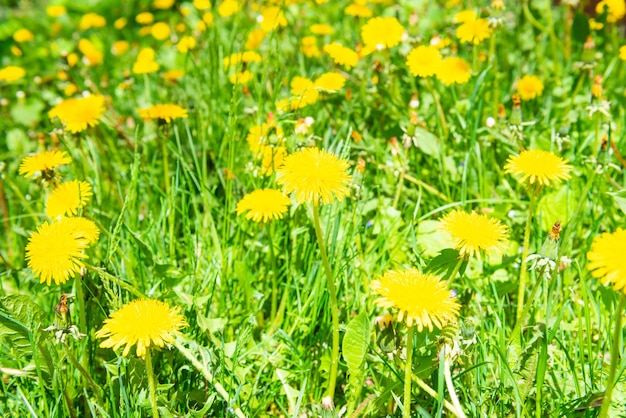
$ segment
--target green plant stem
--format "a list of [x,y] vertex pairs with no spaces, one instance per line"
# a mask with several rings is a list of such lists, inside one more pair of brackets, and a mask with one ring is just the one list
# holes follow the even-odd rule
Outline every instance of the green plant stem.
[[552,15],[552,0],[546,0],[546,12],[547,28],[550,39],[554,63],[553,67],[554,71],[555,80],[559,80],[560,74],[559,56],[558,55],[559,47],[557,39],[554,30],[554,25]]
[[171,260],[175,261],[175,240],[174,236],[175,228],[175,211],[174,198],[170,194],[170,185],[169,162],[169,155],[165,138],[160,138],[162,148],[163,160],[164,187],[166,199],[168,203],[168,216],[169,238],[169,255]]
[[450,367],[450,361],[445,353],[446,345],[444,345],[443,348],[444,352],[443,356],[444,366],[444,376],[447,388],[451,399],[454,406],[456,410],[456,416],[462,418],[466,418],[466,417],[461,406],[453,384]]
[[[207,368],[194,357],[190,351],[186,348],[177,340],[175,340],[174,344],[181,354],[189,360],[192,364],[205,378],[210,384],[212,384],[217,393],[229,404],[231,403],[230,397],[228,393],[225,389],[219,382],[215,382],[212,375]],[[232,410],[235,415],[239,418],[246,418],[246,415],[242,412],[240,408],[236,406],[232,406]]]
[[159,415],[157,407],[156,388],[155,380],[150,349],[149,347],[146,347],[145,355],[146,371],[147,376],[148,380],[150,401],[152,410],[152,414],[154,418],[159,418]]
[[277,314],[277,308],[278,278],[279,271],[278,268],[275,254],[274,249],[273,224],[272,222],[271,224],[267,226],[269,242],[269,247],[270,261],[272,268],[272,277],[271,284],[272,288],[271,301],[271,317],[273,321]]
[[[87,333],[88,327],[86,313],[84,292],[83,283],[83,274],[79,274],[75,277],[74,284],[76,296],[76,303],[78,312],[79,320],[79,330],[82,329]],[[82,367],[86,370],[90,370],[89,363],[89,350],[90,346],[87,342],[84,347],[85,352],[82,353],[80,360]],[[87,339],[89,340],[89,335],[87,335]]]
[[529,191],[530,193],[530,200],[527,219],[525,228],[524,239],[520,271],[520,277],[518,293],[518,301],[516,317],[516,323],[520,321],[524,308],[524,298],[527,276],[527,260],[529,249],[531,228],[533,215],[536,199],[536,192],[532,186]]
[[409,326],[408,329],[406,345],[405,379],[404,382],[404,404],[403,402],[404,409],[403,414],[403,418],[410,418],[411,404],[412,363],[413,342],[414,326]]
[[[512,332],[511,335],[510,341],[517,338],[517,345],[521,344],[519,337],[522,325],[524,322],[532,306],[533,305],[529,304],[525,306],[520,318],[516,323]],[[528,300],[533,300],[537,293],[540,288],[542,274],[540,273],[536,282],[532,290]]]
[[615,386],[615,379],[618,366],[620,362],[620,347],[622,328],[622,317],[624,309],[626,306],[626,295],[621,292],[620,293],[618,305],[614,313],[614,329],[610,355],[610,366],[606,389],[600,413],[598,418],[607,418],[611,404],[613,391]]
[[335,390],[339,359],[339,309],[337,299],[337,293],[333,278],[332,272],[329,261],[324,242],[322,230],[319,217],[319,209],[317,204],[313,204],[314,225],[323,265],[327,278],[331,307],[332,333],[332,341],[331,364],[329,383],[327,394],[333,400]]
[[448,134],[448,129],[446,121],[444,112],[440,102],[439,97],[431,81],[428,78],[426,81],[427,86],[433,97],[437,110],[441,126],[443,132],[443,136],[442,140],[447,138]]
[[72,353],[67,344],[62,344],[66,355],[68,359],[80,373],[84,380],[92,390],[96,396],[99,403],[102,404],[102,400],[103,392],[102,390],[89,374],[81,365]]
[[454,280],[458,274],[463,263],[463,262],[467,261],[466,257],[461,256],[458,260],[448,280],[448,288],[451,288],[452,284],[453,284]]
[[498,64],[496,52],[496,30],[492,35],[490,40],[489,53],[489,61],[492,65],[494,77],[493,80],[493,89],[491,93],[492,97],[492,111],[494,119],[498,115],[499,95],[498,68]]
[[[434,399],[439,400],[438,393],[421,379],[413,374],[412,379],[416,382],[418,386]],[[454,405],[444,399],[443,398],[443,403],[445,408],[451,413],[458,418],[462,418],[459,414]]]

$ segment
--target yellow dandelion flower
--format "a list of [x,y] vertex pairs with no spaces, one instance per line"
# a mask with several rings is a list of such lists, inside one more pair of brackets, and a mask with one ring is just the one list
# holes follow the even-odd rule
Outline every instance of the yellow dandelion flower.
[[531,185],[537,184],[540,185],[550,185],[550,182],[557,183],[562,180],[566,180],[570,178],[569,172],[573,168],[567,162],[551,152],[540,150],[525,150],[517,156],[510,155],[504,168],[505,173],[511,173],[517,175],[522,175],[519,182],[526,182]]
[[175,1],[176,0],[154,0],[153,5],[155,9],[165,10],[170,9],[173,5]]
[[329,72],[324,74],[323,74],[314,81],[314,87],[320,90],[330,92],[336,92],[343,88],[345,84],[346,80],[344,76],[338,73],[334,72]]
[[284,130],[273,122],[271,123],[264,123],[260,125],[255,125],[251,127],[246,138],[246,140],[250,148],[253,153],[258,153],[260,145],[267,143],[270,136],[273,134],[272,142],[283,142],[284,138]]
[[353,50],[342,45],[336,42],[323,46],[323,50],[328,54],[329,54],[335,63],[335,64],[342,65],[348,70],[356,66],[359,58],[358,54]]
[[170,36],[171,32],[171,29],[167,23],[161,22],[159,22],[152,25],[150,32],[153,37],[157,40],[162,41],[166,39]]
[[86,240],[89,245],[94,243],[98,240],[100,232],[98,228],[94,222],[90,220],[83,217],[71,217],[67,218],[62,218],[62,222],[70,229],[74,232],[77,239],[82,239]]
[[117,41],[112,44],[111,50],[112,54],[118,56],[122,55],[128,51],[130,47],[130,45],[128,41],[120,40],[122,41]]
[[260,26],[262,30],[266,32],[270,32],[279,28],[287,26],[287,21],[283,12],[280,7],[272,6],[263,8],[262,11]]
[[245,44],[245,48],[250,50],[258,49],[266,35],[264,31],[260,29],[254,29],[249,33]]
[[544,88],[544,84],[537,76],[531,75],[525,75],[518,81],[517,86],[517,91],[520,96],[523,100],[531,100],[539,96],[541,96]]
[[475,19],[473,20],[468,20],[458,27],[456,31],[456,36],[463,42],[477,45],[491,36],[491,29],[487,20],[488,19]]
[[185,36],[180,39],[180,40],[177,45],[177,47],[178,51],[182,53],[186,53],[190,50],[194,49],[196,46],[196,41],[194,37],[192,36]]
[[46,213],[48,217],[53,219],[59,217],[67,215],[77,215],[78,209],[87,205],[92,194],[92,190],[90,184],[86,182],[74,180],[62,183],[54,189],[47,199],[46,206]]
[[174,82],[179,79],[183,77],[186,73],[182,70],[172,69],[173,70],[168,70],[163,73],[162,75],[163,79],[170,82]]
[[245,71],[239,72],[234,74],[229,77],[229,81],[233,84],[247,84],[253,77],[253,73],[248,70],[243,70]]
[[405,32],[405,29],[395,17],[377,17],[372,19],[371,19],[362,27],[361,34],[365,47],[374,48],[381,50],[387,48],[391,48],[399,44]]
[[617,291],[621,291],[626,293],[626,266],[624,263],[624,254],[626,254],[626,230],[619,228],[615,232],[611,233],[606,232],[595,238],[587,255],[589,262],[587,267],[591,272],[592,276],[601,280],[604,285],[612,284],[613,288]]
[[193,5],[196,9],[201,10],[211,9],[211,2],[208,0],[195,0],[193,1]]
[[80,39],[78,46],[79,51],[83,54],[83,60],[87,66],[91,66],[100,65],[103,61],[103,53],[99,51],[97,47],[93,43],[86,39]]
[[626,45],[622,46],[621,46],[619,50],[619,56],[620,60],[625,61],[626,61]]
[[446,215],[440,221],[440,229],[450,235],[454,246],[459,252],[462,257],[472,257],[475,253],[480,260],[482,252],[491,256],[500,254],[505,249],[508,236],[508,228],[497,219],[491,218],[474,212],[468,213],[457,209]]
[[154,59],[155,55],[155,51],[151,48],[142,48],[138,55],[136,60],[131,71],[135,74],[146,74],[155,72],[159,70],[160,66]]
[[178,105],[174,104],[158,104],[148,108],[138,109],[139,114],[142,118],[147,120],[152,119],[159,119],[163,120],[167,123],[170,123],[172,119],[184,118],[188,118],[187,110]]
[[46,7],[46,14],[50,17],[54,18],[59,17],[66,14],[67,12],[65,6],[59,5],[53,5]]
[[333,30],[333,29],[330,25],[326,24],[312,24],[310,28],[311,33],[319,35],[328,35],[332,34]]
[[152,13],[148,12],[143,12],[136,15],[135,20],[138,24],[143,25],[149,25],[153,23],[154,21],[154,17]]
[[470,80],[471,74],[471,65],[461,58],[455,57],[450,57],[443,59],[435,76],[445,85],[448,86],[454,83],[463,84]]
[[300,51],[304,53],[308,58],[315,57],[319,57],[321,54],[320,50],[317,45],[317,39],[313,36],[306,36],[301,39]]
[[106,19],[102,16],[95,13],[88,13],[84,15],[80,19],[79,26],[80,30],[86,30],[92,28],[98,28],[106,26]]
[[102,328],[95,333],[96,338],[106,338],[99,347],[118,349],[125,345],[122,355],[127,356],[131,348],[136,345],[136,353],[138,357],[144,357],[146,352],[151,346],[164,347],[166,343],[172,343],[174,339],[187,324],[183,315],[179,313],[179,307],[171,308],[167,303],[152,299],[137,299],[126,304],[119,310],[113,313],[105,320]]
[[477,16],[475,11],[468,9],[462,11],[455,14],[453,18],[453,22],[458,24],[460,23],[464,23],[469,21],[476,20]]
[[231,66],[235,66],[241,62],[246,63],[258,62],[262,62],[262,57],[258,52],[254,51],[243,51],[245,52],[232,53],[229,57],[225,57],[223,61],[225,69]]
[[273,173],[280,167],[281,167],[287,154],[286,148],[283,146],[273,146],[269,145],[261,144],[258,150],[258,154],[261,160],[261,173],[264,175],[269,175]]
[[607,22],[616,22],[622,19],[626,14],[626,0],[604,0],[599,2],[596,6],[596,12],[599,14],[604,13],[605,7],[608,13],[607,18]]
[[408,66],[413,76],[426,77],[434,75],[437,71],[441,64],[442,60],[441,54],[439,52],[434,46],[419,46],[415,48],[408,54],[406,63]]
[[238,202],[236,210],[238,215],[245,213],[246,219],[251,219],[256,222],[261,222],[266,223],[270,220],[277,219],[282,219],[283,215],[287,210],[291,202],[289,198],[280,191],[272,189],[260,189],[247,194]]
[[26,75],[26,71],[22,68],[17,66],[8,66],[0,69],[0,81],[12,82],[18,80],[22,78]]
[[461,306],[456,302],[456,298],[447,287],[445,282],[433,275],[420,273],[417,269],[412,268],[407,270],[392,270],[387,272],[378,279],[371,283],[371,288],[379,297],[375,302],[379,307],[398,309],[398,321],[405,321],[409,327],[416,325],[419,332],[426,328],[430,331],[435,327],[440,329],[449,323],[455,323]]
[[21,163],[19,169],[19,174],[24,175],[25,178],[29,178],[38,173],[45,177],[50,177],[50,172],[61,165],[69,164],[72,160],[65,151],[45,151],[40,153],[30,156],[24,158]]
[[27,29],[23,28],[22,28],[14,32],[13,37],[14,41],[20,43],[28,42],[33,40],[34,36],[32,32]]
[[104,97],[99,95],[91,95],[87,97],[67,99],[53,107],[48,113],[50,119],[57,117],[61,122],[65,124],[65,129],[73,133],[77,133],[85,130],[98,124],[100,119],[105,112],[104,101]]
[[114,28],[118,30],[120,30],[124,28],[127,24],[127,19],[123,17],[119,18],[114,21]]
[[286,194],[295,193],[295,198],[298,203],[312,203],[316,206],[321,200],[325,205],[336,200],[341,201],[344,197],[349,195],[348,183],[352,180],[347,170],[349,166],[347,161],[327,151],[312,147],[303,149],[286,157],[282,166],[277,172],[278,176],[278,184],[282,186]]
[[355,2],[345,7],[344,12],[346,15],[358,17],[371,17],[372,13],[371,9],[363,2]]
[[65,217],[52,223],[45,222],[41,225],[29,236],[29,242],[26,247],[26,257],[29,266],[41,283],[46,282],[49,286],[53,280],[56,284],[64,283],[84,266],[82,259],[87,258],[83,251],[88,247],[88,241],[77,233],[75,229],[68,224]]
[[235,14],[239,11],[241,7],[237,0],[224,0],[218,8],[218,14],[223,17],[229,17]]

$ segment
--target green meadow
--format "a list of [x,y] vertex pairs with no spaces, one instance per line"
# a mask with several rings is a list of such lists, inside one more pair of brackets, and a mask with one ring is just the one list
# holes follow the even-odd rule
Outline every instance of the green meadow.
[[3,0],[0,12],[0,414],[5,417],[626,417],[626,389],[623,318],[626,305],[626,84],[625,0],[581,1],[482,0],[184,0]]

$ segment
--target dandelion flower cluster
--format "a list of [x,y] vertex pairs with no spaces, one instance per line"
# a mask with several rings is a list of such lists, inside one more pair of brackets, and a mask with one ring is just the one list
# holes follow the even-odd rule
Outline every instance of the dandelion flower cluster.
[[133,346],[137,345],[136,352],[137,356],[144,357],[146,352],[151,346],[164,347],[166,343],[172,343],[176,335],[180,335],[180,329],[187,326],[186,320],[177,307],[171,308],[167,303],[152,299],[137,299],[126,304],[119,310],[113,313],[105,320],[102,328],[95,333],[96,338],[106,338],[99,346],[103,348],[112,348],[116,350],[125,345],[122,355],[127,356]]
[[591,249],[587,254],[589,262],[587,266],[593,276],[601,280],[603,284],[612,284],[614,289],[626,293],[626,266],[624,262],[624,254],[626,254],[626,229],[618,228],[615,232],[611,233],[606,232],[595,238],[592,244]]
[[83,131],[98,124],[105,111],[104,102],[104,97],[99,95],[90,95],[90,96],[79,98],[66,99],[55,106],[47,113],[51,120],[56,117],[65,124],[65,127],[69,132],[76,133]]
[[246,212],[246,219],[251,219],[256,222],[261,222],[266,223],[270,220],[275,219],[281,219],[287,210],[291,200],[281,192],[273,189],[260,189],[247,194],[239,202],[236,209],[238,216]]
[[457,209],[446,215],[440,221],[440,228],[451,236],[454,246],[459,252],[462,257],[469,257],[475,254],[480,258],[482,252],[490,255],[500,254],[506,245],[506,241],[508,237],[508,228],[498,220],[474,212],[468,213]]
[[517,175],[522,175],[520,182],[526,182],[530,185],[544,185],[548,186],[552,183],[557,183],[562,180],[566,180],[570,178],[569,172],[573,168],[567,162],[551,152],[540,150],[525,150],[517,156],[510,156],[504,168],[505,172]]
[[327,151],[312,147],[303,149],[285,158],[283,166],[278,171],[278,184],[282,185],[286,194],[294,192],[296,201],[301,204],[307,202],[316,205],[321,201],[325,204],[330,203],[335,200],[340,200],[349,195],[348,185],[351,179],[348,173],[348,162]]
[[30,156],[24,158],[21,163],[19,169],[19,174],[25,175],[23,177],[29,178],[34,176],[38,173],[45,177],[49,177],[50,172],[62,165],[69,164],[72,160],[65,151],[58,151],[55,150],[51,151],[46,151]]
[[460,307],[452,293],[447,287],[445,282],[440,280],[437,276],[429,274],[423,274],[413,268],[406,270],[392,270],[387,272],[377,280],[372,282],[371,288],[379,297],[374,303],[383,308],[394,308],[399,310],[397,319],[401,322],[405,320],[409,327],[415,324],[420,332],[426,327],[430,332],[435,327],[441,329],[447,324],[456,322]]

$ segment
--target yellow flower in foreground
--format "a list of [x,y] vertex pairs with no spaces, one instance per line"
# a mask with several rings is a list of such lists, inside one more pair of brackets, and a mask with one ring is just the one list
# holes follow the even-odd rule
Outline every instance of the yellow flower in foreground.
[[620,60],[625,61],[626,61],[626,45],[622,46],[621,46],[619,50],[619,56]]
[[85,130],[98,124],[100,119],[105,112],[104,101],[104,97],[99,95],[91,95],[87,97],[67,99],[54,106],[48,113],[50,119],[57,117],[64,123],[67,130],[73,133],[77,133]]
[[456,31],[456,36],[463,42],[477,45],[487,38],[491,35],[491,29],[489,26],[487,19],[476,19],[472,20],[468,20],[458,27]]
[[434,75],[440,67],[442,60],[441,54],[439,52],[434,46],[423,46],[423,45],[415,48],[408,54],[406,63],[408,66],[413,76],[426,77]]
[[173,119],[184,118],[188,118],[187,110],[178,105],[174,104],[159,104],[146,108],[138,110],[139,115],[144,119],[158,119],[165,120],[168,124]]
[[587,266],[593,276],[601,280],[604,285],[612,284],[614,289],[618,291],[626,292],[626,265],[624,262],[624,254],[626,254],[626,230],[619,228],[614,232],[610,233],[606,232],[595,238],[590,251],[586,254],[589,261]]
[[517,91],[520,96],[523,100],[531,100],[541,95],[543,91],[544,87],[543,83],[537,76],[531,75],[525,75],[518,81],[517,86]]
[[144,357],[146,352],[151,346],[164,347],[166,343],[172,343],[176,335],[180,335],[180,329],[187,326],[184,316],[179,313],[179,308],[171,308],[167,303],[152,299],[137,299],[126,304],[119,310],[113,313],[105,320],[102,328],[95,333],[96,338],[106,338],[99,347],[117,349],[125,345],[122,355],[126,357],[133,345],[137,345],[136,352],[138,357]]
[[94,243],[98,240],[100,232],[98,228],[94,222],[90,220],[83,217],[71,217],[67,218],[62,218],[62,222],[70,229],[74,232],[77,239],[82,239],[86,240],[88,244]]
[[505,172],[522,176],[519,181],[528,183],[532,185],[536,183],[539,185],[550,185],[551,182],[557,183],[561,180],[565,180],[570,178],[569,171],[573,168],[567,162],[551,152],[540,150],[526,150],[517,156],[510,156],[504,168]]
[[9,82],[18,80],[24,77],[27,74],[23,68],[16,66],[8,66],[0,69],[0,81],[5,81]]
[[21,163],[19,169],[19,174],[23,174],[27,178],[32,177],[36,174],[41,172],[46,177],[49,173],[49,172],[61,165],[69,164],[72,160],[65,151],[46,151],[30,156],[24,158]]
[[495,255],[500,254],[505,247],[508,236],[508,228],[498,220],[474,212],[468,213],[457,209],[446,215],[440,221],[440,229],[446,232],[451,236],[454,246],[459,252],[462,257],[469,257],[476,254],[479,259],[482,252],[490,255]]
[[273,189],[260,189],[247,194],[238,202],[236,210],[238,215],[246,212],[246,219],[251,219],[256,222],[261,222],[265,223],[272,219],[281,219],[291,203],[290,199],[281,192]]
[[626,14],[626,0],[604,0],[599,2],[596,6],[596,12],[599,14],[603,13],[606,6],[608,12],[607,19],[608,22],[616,22],[622,19]]
[[335,63],[335,64],[342,65],[348,70],[356,66],[359,58],[358,54],[353,50],[349,48],[343,46],[336,42],[323,46],[323,50],[328,54],[329,54]]
[[30,235],[29,242],[26,247],[26,257],[29,266],[40,280],[50,285],[52,280],[57,284],[64,283],[84,266],[82,259],[87,258],[83,251],[88,247],[89,242],[83,235],[77,232],[75,226],[68,223],[66,217],[51,223],[45,222]]
[[391,48],[399,44],[404,34],[405,29],[395,17],[376,17],[369,20],[363,27],[361,31],[361,36],[364,42],[366,48],[374,48],[380,50],[387,48]]
[[379,297],[374,303],[383,308],[393,308],[398,309],[398,321],[403,322],[406,318],[406,322],[409,327],[415,324],[420,332],[427,327],[431,332],[435,326],[440,329],[449,323],[456,322],[460,306],[444,281],[442,281],[436,276],[429,274],[423,274],[413,268],[406,270],[392,270],[387,272],[377,280],[372,282],[371,287]]
[[348,185],[351,179],[347,171],[349,166],[347,161],[327,151],[312,147],[303,149],[285,158],[283,166],[277,171],[278,177],[277,183],[282,185],[286,194],[294,192],[297,203],[312,203],[316,205],[321,201],[326,204],[336,200],[341,201],[344,197],[349,195]]
[[76,215],[79,208],[81,208],[87,205],[92,194],[92,190],[90,184],[85,181],[73,181],[65,182],[56,187],[52,193],[50,194],[46,203],[46,213],[49,218],[54,218],[66,215]]
[[463,84],[470,80],[471,74],[471,65],[461,58],[455,57],[449,57],[442,60],[442,61],[436,73],[436,77],[444,84],[448,86],[454,83]]

